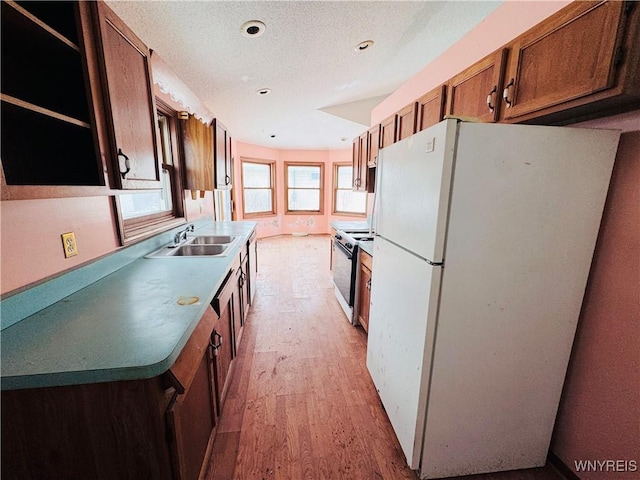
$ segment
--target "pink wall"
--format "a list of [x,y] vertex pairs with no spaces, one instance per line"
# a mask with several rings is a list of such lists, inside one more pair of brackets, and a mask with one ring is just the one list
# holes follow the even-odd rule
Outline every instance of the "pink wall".
[[469,66],[500,47],[571,2],[567,1],[512,1],[505,2],[483,21],[431,63],[399,88],[372,110],[371,125],[378,123],[434,88],[443,83]]
[[617,156],[598,241],[578,327],[552,442],[552,451],[568,466],[575,470],[574,462],[578,460],[635,460],[638,464],[636,473],[593,472],[576,474],[583,480],[640,478],[640,312],[640,110],[631,113],[585,123],[579,126],[607,128],[620,128],[629,132],[623,134]]
[[[236,142],[234,151],[235,171],[234,189],[236,187],[236,206],[238,213],[238,218],[242,220],[242,187],[240,175],[241,163],[241,157],[276,161],[276,215],[254,218],[250,219],[258,222],[257,233],[259,238],[276,235],[298,233],[321,234],[329,233],[329,223],[334,220],[364,220],[364,217],[331,216],[332,202],[332,186],[333,164],[339,162],[352,162],[351,149],[314,151],[308,150],[280,150],[240,142]],[[324,164],[324,215],[285,215],[284,168],[284,162],[312,162]]]
[[[84,198],[71,198],[5,201],[0,202],[2,232],[1,233],[1,292],[5,293],[73,267],[115,250],[119,243],[111,197],[88,197]],[[79,255],[66,259],[64,256],[60,234],[74,231]]]
[[[118,249],[120,245],[112,196],[60,198],[54,199],[0,201],[1,226],[1,249],[0,253],[1,273],[0,293],[6,293],[72,268]],[[191,221],[204,217],[213,217],[213,199],[212,192],[206,192],[205,198],[192,201],[190,191],[185,191],[185,211],[187,220]],[[78,249],[78,255],[68,259],[64,258],[60,234],[74,231]]]

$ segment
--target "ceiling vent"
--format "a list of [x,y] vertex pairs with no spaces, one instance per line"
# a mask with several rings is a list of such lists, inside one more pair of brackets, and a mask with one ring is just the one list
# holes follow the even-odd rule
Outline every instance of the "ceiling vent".
[[253,20],[244,23],[241,27],[241,31],[244,36],[250,38],[257,37],[263,34],[267,26],[261,21],[257,20]]

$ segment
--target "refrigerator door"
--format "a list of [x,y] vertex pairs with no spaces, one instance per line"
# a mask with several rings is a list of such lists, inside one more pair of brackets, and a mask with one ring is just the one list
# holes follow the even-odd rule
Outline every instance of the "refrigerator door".
[[377,170],[378,182],[376,186],[376,234],[432,262],[442,262],[446,227],[447,215],[457,129],[457,120],[446,120],[380,151]]
[[461,124],[459,131],[458,147],[450,207],[445,266],[442,278],[437,334],[432,365],[421,478],[440,478],[545,465],[555,418],[599,228],[618,142],[619,132],[566,128],[513,125]]
[[429,265],[425,261],[381,238],[377,238],[374,247],[371,303],[367,350],[367,366],[410,467],[414,469],[418,468],[421,454],[431,360],[442,268]]

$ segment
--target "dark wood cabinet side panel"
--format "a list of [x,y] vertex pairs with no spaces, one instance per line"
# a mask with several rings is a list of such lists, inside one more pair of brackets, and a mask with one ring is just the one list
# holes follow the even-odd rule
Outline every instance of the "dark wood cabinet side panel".
[[8,479],[75,479],[80,478],[137,480],[142,479],[171,479],[171,467],[166,445],[164,419],[159,413],[164,399],[158,378],[149,380],[118,382],[2,392],[2,477]]
[[377,163],[378,156],[380,144],[380,126],[379,124],[369,129],[369,143],[368,141],[369,149],[367,159],[367,163],[368,167],[376,167]]

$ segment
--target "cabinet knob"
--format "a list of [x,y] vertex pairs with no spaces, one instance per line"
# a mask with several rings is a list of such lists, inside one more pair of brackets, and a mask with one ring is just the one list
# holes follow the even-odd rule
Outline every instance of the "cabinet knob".
[[117,155],[119,157],[117,158],[122,157],[124,158],[125,171],[120,170],[120,173],[122,177],[122,179],[125,179],[126,175],[130,172],[131,168],[130,167],[130,161],[127,155],[123,153],[121,149],[119,147]]
[[225,185],[229,185],[231,182],[231,177],[229,175],[225,175]]

